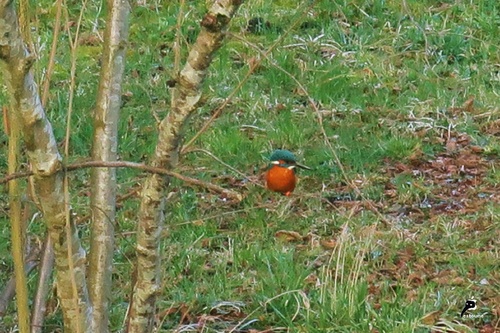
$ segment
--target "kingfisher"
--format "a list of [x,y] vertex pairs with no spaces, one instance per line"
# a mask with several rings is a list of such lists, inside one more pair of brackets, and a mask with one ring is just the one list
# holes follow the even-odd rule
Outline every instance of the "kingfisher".
[[286,196],[289,196],[293,191],[297,182],[297,178],[294,169],[298,167],[303,169],[312,170],[308,167],[298,163],[294,154],[288,150],[278,149],[273,152],[270,157],[270,164],[266,173],[266,187],[272,191],[281,193]]

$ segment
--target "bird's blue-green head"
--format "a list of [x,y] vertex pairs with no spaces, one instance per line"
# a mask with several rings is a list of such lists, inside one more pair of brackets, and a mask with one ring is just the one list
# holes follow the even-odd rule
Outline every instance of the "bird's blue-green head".
[[297,163],[297,160],[294,154],[288,150],[282,149],[277,149],[272,153],[270,157],[271,165],[277,165],[288,168],[293,169],[296,167],[300,167],[301,168],[310,170],[311,168],[308,167],[304,165]]
[[287,150],[281,149],[277,149],[271,154],[270,158],[271,162],[276,161],[284,161],[290,163],[296,163],[297,161],[295,155],[291,152]]

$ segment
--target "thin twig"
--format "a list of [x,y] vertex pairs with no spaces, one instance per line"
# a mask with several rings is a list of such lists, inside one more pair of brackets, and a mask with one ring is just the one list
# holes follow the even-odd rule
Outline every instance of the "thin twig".
[[[63,167],[65,171],[69,172],[81,169],[89,168],[102,167],[127,168],[138,169],[145,172],[159,174],[173,177],[190,184],[202,187],[214,192],[222,194],[231,199],[241,201],[243,198],[241,194],[232,190],[223,188],[217,185],[182,175],[176,172],[162,168],[154,167],[139,163],[127,161],[85,161],[83,162],[78,162],[67,165]],[[26,171],[24,172],[19,172],[10,174],[1,179],[0,180],[0,184],[4,184],[14,179],[22,178],[35,175],[33,171]]]
[[54,250],[51,242],[51,238],[46,234],[44,245],[39,258],[40,261],[38,273],[38,286],[32,308],[32,324],[31,333],[41,333],[43,330],[43,325],[45,317],[46,307],[46,299],[51,287],[50,283],[54,264]]
[[247,213],[252,210],[260,209],[264,208],[268,209],[272,209],[274,205],[267,203],[263,203],[265,204],[261,204],[254,206],[242,209],[230,211],[223,212],[219,214],[207,216],[202,218],[197,219],[179,223],[175,224],[175,226],[189,225],[190,224],[198,223],[210,220],[214,220],[221,217],[240,213]]
[[[12,276],[6,284],[2,291],[0,293],[0,318],[4,316],[8,307],[16,292],[16,285],[15,276]],[[38,259],[40,251],[40,247],[36,244],[32,244],[32,248],[29,253],[25,259],[25,266],[24,268],[26,275],[29,275],[38,264]]]
[[[117,196],[116,202],[116,206],[117,210],[123,206],[122,202],[123,202],[132,197],[137,195],[141,187],[139,186],[135,186],[125,194],[120,196]],[[80,225],[90,220],[91,218],[91,214],[80,216],[79,216],[75,218],[75,225]]]
[[209,151],[204,149],[197,148],[195,149],[190,149],[190,150],[185,152],[185,153],[192,152],[201,152],[209,156],[232,171],[245,178],[248,178],[248,176],[226,163]]
[[300,294],[304,292],[303,291],[298,289],[296,290],[289,290],[281,293],[272,297],[258,306],[258,307],[251,312],[245,317],[236,324],[228,333],[232,333],[243,326],[247,325],[243,323],[247,320],[252,316],[259,310],[266,307],[267,305],[273,301],[286,295],[298,293]]
[[59,40],[58,37],[60,29],[61,23],[62,0],[57,0],[56,4],[56,8],[57,8],[55,21],[53,31],[53,39],[50,53],[49,58],[47,69],[43,84],[42,95],[42,106],[46,107],[49,95],[49,91],[51,78],[54,70],[55,64],[55,58],[57,49],[57,45]]

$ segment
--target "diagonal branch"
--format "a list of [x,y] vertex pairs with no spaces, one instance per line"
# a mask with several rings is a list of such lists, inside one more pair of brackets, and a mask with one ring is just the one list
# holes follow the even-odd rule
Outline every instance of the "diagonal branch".
[[[221,47],[229,23],[241,3],[241,0],[216,0],[202,20],[200,33],[188,56],[187,62],[179,75],[176,86],[172,91],[172,98],[171,109],[167,117],[159,125],[159,136],[152,163],[153,167],[161,167],[171,171],[177,164],[183,128],[188,118],[198,106],[201,96],[201,86],[215,52]],[[153,174],[146,179],[141,195],[142,197],[139,215],[137,238],[137,262],[134,275],[135,278],[127,326],[127,332],[132,333],[141,332],[152,332],[155,309],[156,297],[160,289],[160,254],[159,249],[162,226],[164,221],[165,191],[168,184],[168,178]]]

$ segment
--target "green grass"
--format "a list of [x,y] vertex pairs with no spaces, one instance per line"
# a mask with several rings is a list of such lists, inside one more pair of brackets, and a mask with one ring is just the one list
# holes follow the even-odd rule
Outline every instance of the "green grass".
[[[159,308],[162,331],[170,332],[203,323],[205,332],[242,332],[249,329],[300,332],[440,332],[479,332],[483,327],[499,325],[498,310],[500,286],[498,201],[500,140],[495,128],[499,128],[498,93],[500,89],[498,39],[500,6],[496,1],[454,2],[376,0],[317,1],[305,16],[301,13],[310,4],[285,0],[246,2],[233,20],[228,41],[215,58],[205,83],[205,103],[191,119],[184,133],[188,142],[247,73],[251,59],[266,51],[284,33],[283,41],[270,52],[221,115],[181,158],[178,172],[242,192],[246,198],[240,203],[230,203],[217,195],[173,180],[169,193],[165,235],[162,245],[164,276]],[[155,117],[165,117],[171,102],[167,83],[174,75],[172,46],[178,8],[152,1],[147,7],[136,6],[131,17],[130,36],[123,90],[128,93],[121,111],[119,153],[122,160],[148,162],[156,144],[157,125]],[[87,158],[91,147],[92,113],[98,81],[100,45],[81,45],[78,52],[78,73],[72,125],[70,161]],[[111,330],[121,330],[130,291],[138,197],[123,201],[118,211]],[[254,184],[266,166],[268,157],[274,148],[290,149],[313,171],[300,171],[298,187],[291,197],[283,197]],[[63,139],[68,105],[69,65],[68,37],[62,34],[47,112],[59,141]],[[72,174],[72,205],[79,217],[89,214],[87,170]],[[2,191],[0,278],[1,286],[11,276],[12,264],[8,251],[6,192]],[[188,1],[181,31],[184,48],[193,43],[204,8]],[[84,14],[82,32],[93,35],[104,27],[103,10],[93,3]],[[36,8],[41,42],[50,46],[54,11],[44,11],[44,1]],[[145,178],[135,170],[119,170],[118,175],[122,196]],[[63,326],[54,295],[50,296],[47,333]],[[256,15],[270,22],[270,27],[257,35],[245,32],[247,21]],[[459,318],[464,302],[470,296],[477,298],[480,318]],[[0,331],[13,329],[15,321],[14,305],[0,324]],[[454,169],[453,161],[464,161],[479,157],[481,165]],[[45,47],[35,68],[41,78],[49,55]],[[282,230],[295,232],[302,237],[289,239],[278,236]],[[244,175],[238,174],[200,150],[206,150]],[[321,115],[323,128],[307,97],[313,99]],[[81,226],[83,241],[88,244],[88,222]],[[76,20],[80,9],[70,4],[70,19]],[[0,87],[0,104],[6,104],[6,90]],[[32,225],[29,230],[40,236],[44,228]],[[6,153],[0,155],[0,165],[6,170]],[[450,149],[449,140],[457,140],[456,150]],[[475,103],[468,109],[464,103],[473,97]],[[294,79],[305,87],[308,93],[301,92]],[[438,310],[434,320],[424,317]],[[6,148],[6,137],[2,132],[0,140]],[[33,276],[30,280],[32,290],[36,280]]]

